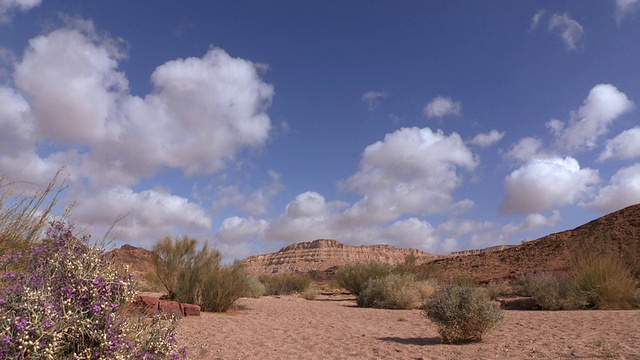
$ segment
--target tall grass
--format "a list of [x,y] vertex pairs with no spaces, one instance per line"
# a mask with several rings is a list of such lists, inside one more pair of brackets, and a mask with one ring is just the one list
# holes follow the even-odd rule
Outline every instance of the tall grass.
[[635,303],[635,290],[636,292],[635,280],[632,270],[621,257],[610,254],[596,256],[596,255],[582,253],[575,256],[572,260],[572,264],[571,271],[577,287],[580,294],[586,302],[588,307],[599,309],[627,309],[632,307]]
[[[66,189],[66,183],[60,179],[64,168],[60,168],[53,178],[49,181],[45,187],[31,195],[26,195],[16,190],[17,182],[9,180],[6,176],[0,174],[0,257],[10,252],[20,251],[24,250],[41,236],[44,228],[51,219],[53,208],[57,204],[60,193]],[[62,215],[62,219],[66,215],[69,209]]]

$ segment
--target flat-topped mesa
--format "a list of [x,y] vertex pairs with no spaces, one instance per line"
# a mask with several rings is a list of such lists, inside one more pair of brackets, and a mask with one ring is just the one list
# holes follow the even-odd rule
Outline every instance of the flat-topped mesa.
[[319,239],[314,241],[291,244],[274,253],[248,257],[243,261],[248,272],[255,275],[298,272],[324,271],[330,268],[343,266],[347,264],[377,260],[395,265],[403,262],[407,255],[414,254],[419,264],[437,258],[436,255],[429,254],[416,249],[402,249],[387,245],[370,245],[350,246],[331,239]]

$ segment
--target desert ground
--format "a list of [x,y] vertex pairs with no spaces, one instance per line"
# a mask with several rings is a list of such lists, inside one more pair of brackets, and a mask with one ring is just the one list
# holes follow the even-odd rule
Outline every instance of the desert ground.
[[419,310],[387,310],[356,307],[354,300],[306,300],[296,295],[263,297],[258,299],[241,298],[237,304],[238,310],[225,313],[204,313],[199,317],[188,317],[180,320],[177,335],[178,341],[189,348],[189,359],[218,359],[223,360],[246,359],[500,359],[640,359],[640,310],[618,311],[528,311],[506,310],[503,324],[487,334],[482,342],[459,345],[440,344],[436,326],[424,317]]

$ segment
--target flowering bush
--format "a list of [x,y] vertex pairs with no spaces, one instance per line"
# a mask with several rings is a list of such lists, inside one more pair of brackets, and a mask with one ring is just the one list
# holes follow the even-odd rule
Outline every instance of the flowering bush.
[[43,242],[33,246],[23,253],[5,256],[0,262],[3,269],[10,269],[12,264],[21,262],[25,264],[21,272],[5,272],[0,287],[0,359],[180,359],[185,356],[186,349],[178,349],[174,336],[175,320],[166,321],[159,318],[140,318],[126,308],[135,294],[135,283],[131,275],[125,276],[119,274],[108,262],[103,251],[97,247],[88,247],[88,237],[76,238],[72,233],[72,228],[60,222],[53,222]]

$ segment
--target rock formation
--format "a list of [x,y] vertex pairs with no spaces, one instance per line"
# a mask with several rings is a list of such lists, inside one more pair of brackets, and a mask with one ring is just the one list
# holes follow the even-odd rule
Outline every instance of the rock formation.
[[254,275],[299,272],[322,272],[328,269],[354,263],[376,260],[389,263],[395,265],[403,262],[406,256],[411,254],[416,257],[418,264],[438,258],[438,256],[426,253],[416,249],[406,249],[398,248],[388,245],[370,245],[352,246],[341,243],[335,240],[325,239],[320,239],[315,241],[298,243],[287,246],[275,253],[252,256],[243,260],[247,270]]
[[438,267],[444,279],[454,279],[458,277],[471,277],[483,283],[493,279],[514,279],[523,274],[541,271],[567,271],[570,267],[572,257],[582,253],[596,254],[612,254],[620,257],[628,263],[636,275],[640,278],[640,203],[604,216],[574,229],[550,235],[518,245],[495,251],[472,253],[462,256],[448,256],[435,260],[432,264]]

